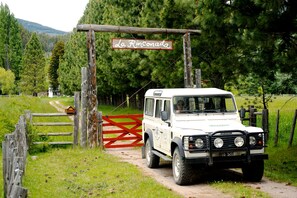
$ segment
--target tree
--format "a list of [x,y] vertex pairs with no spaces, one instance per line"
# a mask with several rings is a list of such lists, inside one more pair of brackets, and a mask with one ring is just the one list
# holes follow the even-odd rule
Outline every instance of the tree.
[[238,71],[242,66],[238,58],[238,43],[237,39],[238,31],[237,27],[230,22],[232,18],[232,8],[225,3],[227,2],[218,0],[212,1],[202,0],[198,2],[197,15],[194,21],[201,30],[202,31],[201,35],[197,40],[197,48],[193,49],[193,56],[198,56],[199,66],[201,68],[204,80],[209,80],[208,86],[216,87],[223,89],[226,83],[236,78],[238,74]]
[[25,48],[22,60],[22,66],[20,83],[20,87],[21,91],[25,94],[33,94],[33,96],[37,96],[37,93],[42,91],[46,91],[46,86],[45,78],[46,80],[45,65],[46,61],[45,59],[44,52],[42,48],[41,44],[37,37],[36,33],[33,33],[28,43]]
[[65,51],[62,59],[60,59],[60,62],[58,70],[58,80],[60,87],[62,93],[65,94],[71,95],[76,91],[80,90],[81,84],[81,67],[87,67],[87,57],[86,42],[86,38],[85,34],[80,34],[75,32],[70,35],[70,37],[69,41],[65,43]]
[[3,94],[10,94],[14,93],[14,89],[15,85],[14,83],[15,79],[14,73],[10,70],[7,70],[7,71],[3,68],[0,67],[0,90],[2,93]]
[[48,73],[49,77],[49,82],[53,89],[53,90],[57,90],[59,85],[58,78],[58,71],[60,63],[60,61],[62,58],[64,54],[64,42],[60,41],[59,41],[55,44],[53,51],[52,49],[52,53],[50,61],[49,69]]
[[7,5],[3,6],[1,2],[0,9],[0,65],[7,69],[7,70],[11,69],[15,74],[16,78],[19,79],[19,73],[22,54],[22,44],[21,33],[18,22],[17,21],[13,15],[14,14],[11,14],[9,9]]

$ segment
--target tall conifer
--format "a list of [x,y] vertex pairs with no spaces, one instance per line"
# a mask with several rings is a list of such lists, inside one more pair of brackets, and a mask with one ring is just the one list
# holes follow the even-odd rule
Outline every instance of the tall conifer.
[[64,42],[62,41],[58,41],[55,45],[53,50],[52,51],[52,55],[50,60],[49,71],[49,73],[48,71],[50,85],[52,86],[53,90],[57,90],[59,85],[58,78],[58,71],[60,63],[60,61],[62,58],[64,54]]
[[45,69],[45,64],[46,62],[44,52],[42,48],[41,44],[36,34],[37,33],[33,33],[28,43],[25,48],[22,60],[22,67],[20,84],[20,88],[23,94],[31,94],[37,97],[37,93],[46,90],[45,83],[46,76]]

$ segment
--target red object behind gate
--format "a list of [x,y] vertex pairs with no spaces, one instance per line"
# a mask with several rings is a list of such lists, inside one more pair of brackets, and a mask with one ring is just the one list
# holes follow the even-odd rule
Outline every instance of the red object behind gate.
[[134,147],[143,146],[142,137],[142,128],[141,130],[143,114],[132,114],[130,115],[126,115],[106,116],[102,116],[103,122],[102,127],[103,125],[103,144],[105,148],[113,148]]

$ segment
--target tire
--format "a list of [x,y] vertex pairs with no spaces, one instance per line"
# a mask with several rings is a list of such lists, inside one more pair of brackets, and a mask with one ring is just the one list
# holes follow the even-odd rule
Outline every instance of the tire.
[[159,156],[155,155],[152,151],[152,149],[153,149],[149,139],[147,139],[145,146],[145,153],[146,163],[149,168],[157,168],[159,165],[160,160]]
[[260,161],[253,161],[249,164],[248,164],[243,167],[242,168],[243,176],[245,180],[253,182],[257,182],[261,181],[264,173],[264,161],[262,160],[258,160]]
[[192,175],[192,167],[189,165],[185,163],[185,159],[182,158],[180,154],[179,147],[175,148],[173,155],[172,164],[173,177],[176,184],[181,185],[187,185],[191,183]]

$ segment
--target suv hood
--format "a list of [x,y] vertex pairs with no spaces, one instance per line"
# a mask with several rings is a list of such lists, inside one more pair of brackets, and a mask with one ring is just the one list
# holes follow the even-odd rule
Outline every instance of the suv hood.
[[240,121],[237,117],[231,116],[222,117],[222,116],[203,116],[199,117],[196,117],[195,119],[188,117],[185,119],[181,117],[177,119],[171,125],[175,128],[179,128],[185,130],[198,130],[206,132],[210,132],[226,130],[245,130],[246,128]]

